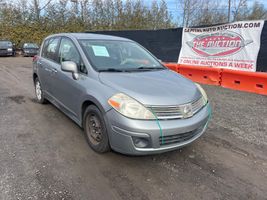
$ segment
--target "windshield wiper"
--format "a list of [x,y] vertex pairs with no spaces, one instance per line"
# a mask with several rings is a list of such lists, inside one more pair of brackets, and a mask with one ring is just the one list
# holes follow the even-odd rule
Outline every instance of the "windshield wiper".
[[147,71],[152,70],[163,70],[166,68],[162,67],[147,67],[141,66],[141,67],[130,69],[122,69],[110,68],[98,70],[98,72],[127,72],[140,71],[144,71],[145,69],[145,71],[149,70]]
[[158,70],[163,70],[166,68],[162,67],[149,67],[141,66],[137,68],[130,69],[130,71],[143,71]]
[[97,71],[99,72],[125,72],[125,70],[118,69],[112,68],[106,68],[108,69],[103,69]]
[[136,68],[141,70],[144,69],[152,70],[150,69],[166,69],[162,67],[146,67],[143,66]]

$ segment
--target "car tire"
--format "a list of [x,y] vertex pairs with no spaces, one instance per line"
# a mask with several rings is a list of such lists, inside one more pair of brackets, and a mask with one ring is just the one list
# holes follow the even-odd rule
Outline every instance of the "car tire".
[[94,151],[98,153],[102,153],[109,152],[110,150],[109,140],[107,131],[105,123],[103,116],[101,112],[96,106],[92,105],[91,105],[86,108],[83,119],[83,124],[85,136],[87,141],[89,145]]
[[47,101],[44,97],[43,92],[40,81],[39,81],[38,77],[36,78],[35,79],[34,83],[35,89],[36,101],[41,104],[43,104],[47,103]]

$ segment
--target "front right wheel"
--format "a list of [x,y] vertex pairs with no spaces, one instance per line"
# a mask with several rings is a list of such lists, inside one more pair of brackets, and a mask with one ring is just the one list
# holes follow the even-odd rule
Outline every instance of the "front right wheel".
[[96,106],[92,105],[91,105],[89,106],[88,106],[84,114],[84,118],[83,122],[84,126],[85,136],[90,147],[95,151],[99,153],[104,153],[110,151],[110,148],[108,135],[105,123],[103,116],[101,112]]

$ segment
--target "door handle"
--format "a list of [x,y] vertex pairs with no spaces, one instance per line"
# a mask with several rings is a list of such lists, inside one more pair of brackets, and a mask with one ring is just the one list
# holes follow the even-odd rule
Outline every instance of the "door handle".
[[43,66],[41,61],[37,61],[37,63],[40,67],[44,67]]
[[54,67],[52,70],[53,73],[57,73],[57,71]]
[[52,70],[46,67],[45,66],[45,71],[50,72],[52,72]]

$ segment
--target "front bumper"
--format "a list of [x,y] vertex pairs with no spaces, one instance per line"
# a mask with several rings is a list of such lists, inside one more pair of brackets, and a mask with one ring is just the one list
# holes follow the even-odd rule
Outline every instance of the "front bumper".
[[0,50],[0,56],[12,56],[13,54],[12,50],[11,52],[9,51]]
[[30,57],[37,55],[37,52],[25,52],[24,51],[23,56],[32,56]]
[[[110,144],[112,149],[121,153],[133,155],[145,155],[165,152],[181,148],[182,147],[191,143],[199,137],[205,132],[211,112],[210,104],[208,104],[192,117],[187,119],[167,120],[159,120],[159,125],[156,120],[136,120],[127,118],[123,116],[113,109],[112,109],[106,113],[106,120],[107,128],[109,136]],[[179,134],[185,134],[188,133],[193,133],[189,139],[173,143],[168,144],[167,142],[164,144],[160,138],[166,138],[166,141],[170,138],[174,136],[179,136]],[[140,148],[136,147],[133,141],[133,137],[144,138],[148,139],[150,144],[148,148]]]

